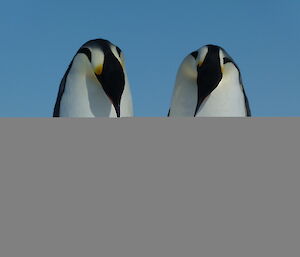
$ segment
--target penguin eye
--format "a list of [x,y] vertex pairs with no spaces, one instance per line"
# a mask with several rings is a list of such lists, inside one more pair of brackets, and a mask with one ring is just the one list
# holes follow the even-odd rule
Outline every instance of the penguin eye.
[[224,57],[223,60],[224,65],[225,64],[233,61],[229,58],[228,57]]
[[190,54],[191,55],[192,55],[195,59],[196,60],[198,56],[198,51],[195,51]]
[[116,49],[119,55],[120,58],[121,56],[121,49],[118,47],[116,47]]
[[78,53],[81,53],[85,54],[88,58],[91,63],[92,57],[92,55],[90,49],[86,48],[82,48],[80,49],[79,49]]

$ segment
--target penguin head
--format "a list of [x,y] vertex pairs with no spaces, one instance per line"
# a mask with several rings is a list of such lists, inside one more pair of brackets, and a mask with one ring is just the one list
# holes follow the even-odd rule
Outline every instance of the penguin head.
[[227,53],[224,49],[218,46],[214,45],[207,45],[193,52],[187,56],[183,63],[184,70],[189,71],[189,75],[192,79],[196,80],[197,84],[198,92],[197,103],[194,115],[196,115],[201,105],[205,100],[219,84],[222,79],[230,75],[230,73],[232,66],[236,67],[236,66],[233,60]]
[[114,45],[110,42],[106,40],[102,39],[97,39],[86,42],[78,51],[77,54],[84,54],[88,59],[90,63],[90,67],[96,78],[99,83],[110,100],[116,111],[118,117],[120,117],[120,107],[121,99],[125,86],[124,58],[123,54],[120,48]]

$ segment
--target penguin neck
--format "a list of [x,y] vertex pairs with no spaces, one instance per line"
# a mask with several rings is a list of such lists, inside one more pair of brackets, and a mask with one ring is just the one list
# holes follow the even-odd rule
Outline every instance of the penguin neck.
[[91,67],[91,65],[87,58],[83,55],[77,55],[74,59],[70,70],[66,80],[66,84],[64,93],[62,97],[61,104],[61,111],[60,109],[61,116],[76,117],[117,117],[116,112],[111,102],[105,93],[101,85],[98,81]]
[[189,80],[185,80],[185,81],[178,78],[176,83],[177,85],[174,92],[172,106],[171,104],[171,109],[170,116],[180,116],[185,117],[194,116],[195,109],[197,104],[197,86],[196,82]]
[[219,84],[203,102],[200,107],[196,117],[204,116],[227,117],[242,117],[246,116],[246,112],[245,99],[242,85],[241,85],[239,72],[233,64],[227,64],[225,70],[224,68],[223,76]]
[[121,110],[121,117],[131,117],[133,116],[133,112],[132,99],[130,86],[127,74],[124,68],[125,81],[125,85],[124,90],[122,95],[120,104]]
[[193,59],[189,57],[186,57],[178,71],[176,78],[175,86],[172,99],[169,116],[183,116],[181,117],[190,116],[194,116],[195,109],[197,104],[197,71],[190,69]]

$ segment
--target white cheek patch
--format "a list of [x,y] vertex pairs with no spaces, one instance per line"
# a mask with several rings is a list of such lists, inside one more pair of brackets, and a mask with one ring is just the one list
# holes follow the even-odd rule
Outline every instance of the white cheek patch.
[[196,80],[197,78],[197,68],[195,64],[195,59],[190,55],[183,60],[183,61],[180,68],[180,73],[187,79],[192,80]]
[[121,57],[120,57],[116,47],[115,45],[111,45],[111,47],[110,47],[112,52],[119,61],[124,69],[124,61],[122,57],[123,55],[121,51]]
[[125,60],[123,52],[121,52],[121,58],[120,56],[122,67],[123,65],[123,70],[125,66]]
[[232,62],[229,62],[223,65],[223,80],[229,82],[227,81],[232,81],[230,82],[236,84],[240,84],[239,82],[239,78],[240,74],[238,69],[236,67]]
[[223,70],[224,68],[224,59],[226,56],[222,50],[220,48],[219,52],[220,62],[220,66]]
[[199,55],[198,64],[202,65],[201,64],[203,63],[208,52],[208,48],[209,47],[205,46],[203,47],[198,50],[199,54],[198,57]]
[[104,55],[103,51],[97,48],[93,48],[92,50],[91,48],[92,57],[92,61],[91,61],[94,72],[95,71],[99,72],[101,66],[102,67],[103,67],[104,59]]

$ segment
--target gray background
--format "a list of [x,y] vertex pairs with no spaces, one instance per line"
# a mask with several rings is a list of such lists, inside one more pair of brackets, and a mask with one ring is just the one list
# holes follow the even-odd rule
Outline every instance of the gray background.
[[223,256],[300,256],[299,167],[299,118],[224,118],[184,118],[180,119],[146,118],[101,119],[0,119],[0,257],[73,256],[135,257],[156,256]]

